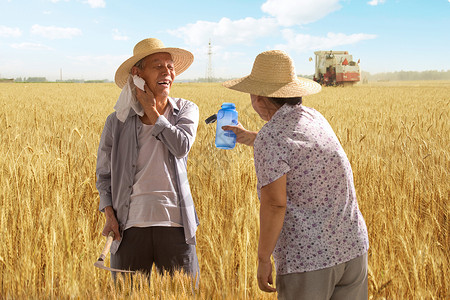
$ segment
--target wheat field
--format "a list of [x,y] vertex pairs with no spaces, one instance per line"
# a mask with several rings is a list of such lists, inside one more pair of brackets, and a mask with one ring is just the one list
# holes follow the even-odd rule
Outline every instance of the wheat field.
[[[235,102],[238,110],[240,122],[248,129],[257,130],[264,124],[251,107],[248,95],[225,89],[218,84],[180,83],[174,85],[171,95],[193,100],[200,107],[200,120],[197,137],[189,157],[188,170],[193,196],[200,221],[197,250],[201,272],[200,284],[196,289],[183,274],[177,274],[172,278],[152,273],[150,280],[139,273],[132,282],[128,277],[113,285],[109,272],[95,268],[93,264],[102,250],[105,240],[101,235],[105,217],[98,211],[99,198],[95,185],[95,168],[97,147],[106,116],[111,112],[120,91],[114,84],[84,84],[52,83],[32,84],[0,83],[0,187],[0,299],[276,299],[276,295],[259,292],[256,277],[259,202],[257,198],[252,149],[241,145],[232,150],[218,150],[214,146],[215,125],[206,125],[204,120],[219,109],[222,102]],[[370,242],[369,259],[369,299],[444,299],[450,297],[449,280],[450,143],[450,82],[438,81],[422,82],[386,82],[343,88],[326,87],[320,94],[304,97],[304,104],[317,109],[330,121],[349,158],[353,169],[359,205],[367,224]]]

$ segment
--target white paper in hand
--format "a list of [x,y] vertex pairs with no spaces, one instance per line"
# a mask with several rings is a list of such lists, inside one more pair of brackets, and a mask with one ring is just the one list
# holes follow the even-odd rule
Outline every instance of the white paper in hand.
[[145,81],[140,77],[136,75],[133,75],[133,81],[136,87],[137,87],[141,90],[144,91],[144,89]]

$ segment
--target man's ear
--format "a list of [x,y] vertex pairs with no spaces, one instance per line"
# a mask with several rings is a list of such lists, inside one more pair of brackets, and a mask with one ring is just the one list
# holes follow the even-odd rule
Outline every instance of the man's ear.
[[131,74],[134,75],[138,75],[139,77],[139,68],[135,66],[134,65],[131,69]]

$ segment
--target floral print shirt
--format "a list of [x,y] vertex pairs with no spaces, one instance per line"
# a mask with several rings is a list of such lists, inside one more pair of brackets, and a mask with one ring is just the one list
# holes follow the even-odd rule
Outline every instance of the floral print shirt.
[[287,174],[287,205],[283,227],[273,253],[276,266],[277,275],[311,271],[334,266],[346,262],[367,252],[369,245],[366,225],[358,206],[350,163],[340,143],[328,122],[317,110],[300,105],[285,105],[280,108],[258,133],[254,143],[254,160],[257,178],[257,189],[259,198],[262,187]]

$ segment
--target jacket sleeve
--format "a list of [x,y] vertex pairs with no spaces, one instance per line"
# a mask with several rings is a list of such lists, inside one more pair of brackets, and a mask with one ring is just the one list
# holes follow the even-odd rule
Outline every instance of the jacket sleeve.
[[182,158],[188,154],[195,140],[197,130],[199,117],[199,110],[197,105],[189,101],[187,101],[180,109],[179,115],[175,124],[171,124],[164,116],[160,116],[157,120],[152,134],[167,146],[169,151],[177,158]]
[[111,126],[112,124],[111,120],[114,115],[110,115],[107,119],[101,136],[97,154],[96,177],[97,177],[96,186],[99,193],[100,201],[99,206],[99,210],[103,212],[106,206],[112,206],[111,181],[111,152],[113,139],[112,138],[112,130]]

